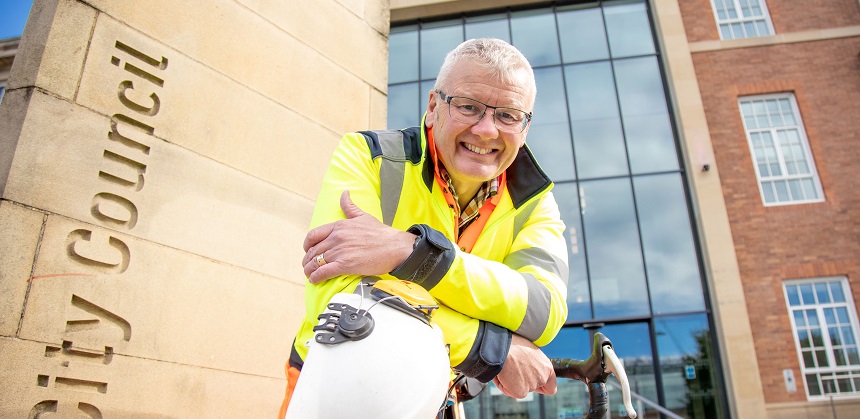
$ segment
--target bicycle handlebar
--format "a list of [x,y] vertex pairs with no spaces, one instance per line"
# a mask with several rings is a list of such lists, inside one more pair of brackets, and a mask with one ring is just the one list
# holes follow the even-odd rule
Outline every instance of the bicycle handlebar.
[[610,340],[601,333],[595,333],[591,357],[586,360],[577,360],[558,358],[551,359],[557,377],[576,379],[588,385],[590,398],[588,419],[610,419],[611,415],[606,387],[606,381],[610,374],[614,374],[619,381],[621,386],[623,403],[630,419],[634,419],[638,416],[632,406],[629,384],[623,365],[615,354]]

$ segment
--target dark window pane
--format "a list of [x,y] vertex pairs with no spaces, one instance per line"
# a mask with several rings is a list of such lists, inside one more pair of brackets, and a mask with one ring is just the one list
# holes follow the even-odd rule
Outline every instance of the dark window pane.
[[500,15],[484,16],[476,18],[467,18],[465,27],[466,39],[487,38],[495,38],[504,40],[510,43],[510,35],[509,22],[505,14]]
[[813,357],[811,352],[803,352],[804,366],[807,368],[816,368]]
[[700,275],[687,207],[680,175],[674,174],[634,177],[634,185],[645,257],[646,270],[648,274],[652,308],[655,314],[704,310],[704,301]]
[[715,384],[715,362],[707,319],[703,313],[676,317],[656,318],[655,325],[659,358],[662,374],[664,395],[666,395],[666,407],[679,415],[696,419],[719,418],[718,388]]
[[573,153],[570,138],[568,116],[566,110],[564,90],[560,88],[563,84],[560,66],[534,70],[538,92],[537,99],[533,113],[534,117],[529,127],[526,142],[547,174],[555,181],[574,180]]
[[463,28],[462,24],[457,23],[452,26],[452,21],[447,21],[436,24],[424,26],[420,33],[420,58],[421,70],[420,75],[421,79],[435,78],[437,75],[447,53],[464,41],[463,36]]
[[614,63],[620,102],[632,172],[636,174],[672,170],[678,170],[678,158],[665,100],[665,93],[656,58],[652,57],[618,60]]
[[609,4],[604,9],[606,24],[611,52],[613,57],[622,57],[655,53],[649,21],[644,3],[622,4],[613,5]]
[[600,8],[592,8],[559,12],[557,16],[563,60],[565,63],[607,59],[609,55],[601,10]]
[[643,262],[633,205],[632,193],[629,180],[625,178],[605,180],[580,182],[583,191],[581,203],[583,215],[584,228],[595,318],[610,318],[649,314],[647,289],[645,283]]
[[552,358],[566,358],[583,360],[589,357],[592,349],[589,334],[585,329],[578,327],[561,328],[561,330],[553,341],[540,349],[549,357]]
[[585,320],[592,319],[590,295],[589,291],[581,223],[578,186],[574,183],[559,184],[552,190],[557,201],[566,229],[565,236],[568,246],[569,271],[567,304],[569,320]]
[[820,386],[816,374],[807,374],[806,377],[807,387],[811,396],[817,396],[822,394]]
[[540,10],[513,13],[511,20],[511,35],[513,43],[527,58],[532,66],[540,66],[560,64],[560,56],[554,15],[548,8]]
[[388,99],[388,127],[392,129],[399,129],[414,126],[418,123],[417,115],[420,113],[419,87],[419,83],[408,83],[404,84],[389,86]]
[[406,27],[393,29],[389,37],[389,83],[397,83],[418,80],[418,34],[415,25]]
[[628,166],[624,141],[619,114],[611,66],[608,62],[599,62],[565,66],[565,76],[578,172],[579,179],[624,175],[628,173]]
[[[555,396],[544,398],[546,418],[583,417],[588,404],[588,394],[585,386],[581,381],[561,378],[558,382],[558,390]],[[581,360],[586,359],[591,355],[591,340],[589,336],[589,332],[581,328],[576,327],[572,328],[563,328],[552,342],[540,349],[549,357],[554,358]],[[475,418],[492,417],[490,416],[475,416]],[[501,415],[493,417],[507,417]]]

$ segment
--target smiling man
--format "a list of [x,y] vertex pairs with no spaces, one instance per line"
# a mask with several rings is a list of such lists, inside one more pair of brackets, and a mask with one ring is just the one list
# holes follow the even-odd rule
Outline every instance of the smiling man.
[[543,172],[525,145],[536,94],[535,76],[526,58],[511,45],[496,39],[468,40],[447,55],[431,93],[421,126],[397,131],[364,132],[346,135],[334,153],[321,190],[305,242],[306,314],[287,366],[288,390],[281,412],[285,412],[308,349],[304,343],[313,337],[318,315],[336,292],[352,292],[366,277],[395,278],[412,281],[426,289],[441,305],[432,319],[441,328],[450,347],[450,365],[456,372],[483,382],[493,381],[504,394],[522,399],[531,391],[554,395],[557,386],[552,364],[538,348],[552,341],[567,316],[567,250],[558,208],[551,191],[553,184]]

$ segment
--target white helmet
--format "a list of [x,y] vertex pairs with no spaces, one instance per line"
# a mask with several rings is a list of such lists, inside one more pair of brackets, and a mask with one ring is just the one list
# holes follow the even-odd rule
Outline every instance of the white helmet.
[[[433,309],[437,308],[435,301],[423,288],[407,281],[378,280],[372,290],[354,294],[339,293],[333,296],[324,313],[319,316],[321,322],[314,329],[317,333],[312,341],[288,409],[287,419],[365,418],[372,419],[434,418],[447,399],[447,391],[451,376],[448,352],[440,329],[429,321]],[[366,287],[362,283],[359,292]]]

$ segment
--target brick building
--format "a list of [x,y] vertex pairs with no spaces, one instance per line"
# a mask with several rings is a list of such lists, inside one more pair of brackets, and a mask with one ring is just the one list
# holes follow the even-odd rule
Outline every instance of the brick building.
[[[733,40],[721,35],[714,20],[721,18],[708,0],[679,2],[710,133],[737,256],[766,404],[772,417],[829,417],[829,395],[846,402],[860,393],[860,371],[856,342],[856,302],[860,297],[860,242],[860,195],[858,181],[860,170],[853,160],[860,108],[860,8],[855,0],[799,2],[769,0],[760,16],[773,32]],[[801,302],[794,300],[795,285],[824,291],[823,283],[840,288],[846,297],[838,302],[832,294]],[[854,338],[844,336],[849,322],[822,318],[843,310],[853,327]],[[796,378],[796,392],[786,382],[786,377]],[[773,104],[789,105],[773,112]],[[808,187],[790,187],[804,181]],[[781,190],[781,182],[788,183],[787,190]],[[816,319],[828,327],[816,327]],[[803,338],[809,331],[811,342]]]

